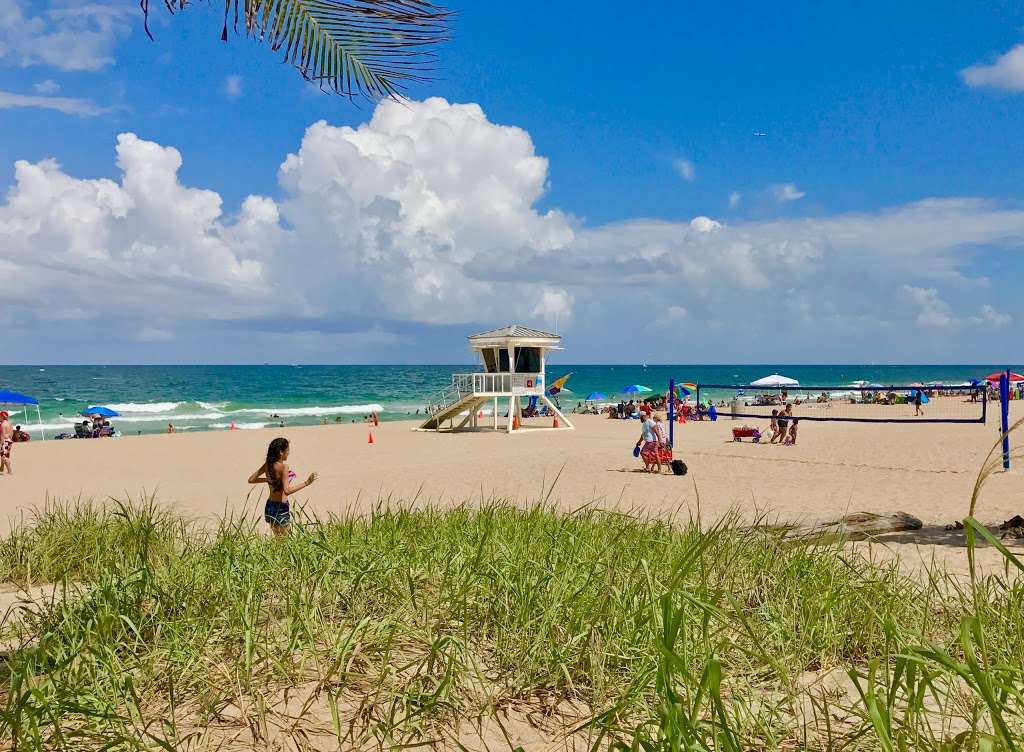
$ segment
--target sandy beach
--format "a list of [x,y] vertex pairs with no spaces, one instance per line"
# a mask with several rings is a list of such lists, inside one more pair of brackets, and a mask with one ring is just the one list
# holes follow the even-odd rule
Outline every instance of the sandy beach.
[[[984,425],[893,425],[804,422],[797,447],[732,442],[730,421],[689,423],[676,430],[677,453],[691,468],[687,477],[644,475],[630,453],[639,428],[636,422],[575,415],[577,431],[437,434],[413,432],[411,422],[384,423],[374,430],[374,443],[369,445],[366,426],[354,424],[132,437],[108,440],[32,442],[14,448],[15,476],[0,478],[4,529],[48,501],[81,499],[139,499],[149,494],[182,515],[211,522],[223,514],[245,514],[261,519],[263,487],[250,487],[245,479],[261,462],[268,440],[280,434],[291,438],[292,466],[301,476],[316,469],[320,482],[296,497],[301,506],[318,514],[364,513],[380,502],[446,505],[497,497],[525,504],[545,499],[565,510],[592,505],[647,514],[699,514],[707,524],[734,510],[750,522],[762,516],[781,521],[820,521],[855,511],[911,513],[924,521],[923,531],[885,536],[884,544],[890,551],[937,560],[959,570],[965,562],[962,534],[947,532],[944,526],[965,516],[979,468],[997,436],[995,419]],[[977,517],[990,526],[1024,511],[1024,468],[991,477],[982,494]]]

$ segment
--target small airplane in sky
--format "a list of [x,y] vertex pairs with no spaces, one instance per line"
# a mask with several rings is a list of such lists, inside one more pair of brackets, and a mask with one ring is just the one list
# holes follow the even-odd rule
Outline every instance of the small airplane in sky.
[[752,134],[756,137],[765,137],[768,135],[767,132],[761,131],[756,131]]

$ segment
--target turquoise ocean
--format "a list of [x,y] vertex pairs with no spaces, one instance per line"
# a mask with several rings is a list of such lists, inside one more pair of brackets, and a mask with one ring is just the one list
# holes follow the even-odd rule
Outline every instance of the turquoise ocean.
[[[72,423],[86,406],[105,405],[122,414],[111,422],[124,435],[162,432],[171,421],[179,431],[226,429],[233,421],[239,429],[257,428],[283,421],[288,425],[311,425],[324,421],[359,421],[373,410],[384,420],[410,420],[449,383],[451,374],[477,370],[470,365],[140,366],[18,366],[0,366],[0,388],[31,395],[40,401],[46,435],[72,430]],[[1008,367],[1021,372],[1020,364],[934,365],[799,365],[789,364],[709,365],[563,365],[556,362],[548,364],[547,383],[566,373],[574,373],[568,383],[571,393],[561,395],[561,404],[570,408],[592,391],[605,393],[608,401],[618,400],[625,385],[641,384],[663,393],[671,377],[680,382],[742,385],[775,372],[799,380],[802,385],[836,387],[862,380],[885,385],[904,385],[916,382],[962,383]],[[35,411],[9,407],[14,419],[38,438]],[[731,391],[717,390],[707,396],[718,398],[731,397]]]

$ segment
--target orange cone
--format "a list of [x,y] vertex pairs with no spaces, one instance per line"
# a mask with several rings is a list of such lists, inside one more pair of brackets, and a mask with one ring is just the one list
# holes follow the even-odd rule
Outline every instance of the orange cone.
[[560,427],[559,421],[557,416],[554,416],[553,419],[552,427],[556,429]]
[[375,441],[372,430],[368,432],[368,444],[373,444],[376,442]]
[[518,415],[514,415],[513,418],[513,430],[519,430],[520,426],[519,418]]

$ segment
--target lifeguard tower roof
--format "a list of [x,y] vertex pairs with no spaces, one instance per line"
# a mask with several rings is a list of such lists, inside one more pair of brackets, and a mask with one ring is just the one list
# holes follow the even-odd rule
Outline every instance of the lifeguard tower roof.
[[467,338],[473,347],[487,347],[499,343],[505,344],[512,340],[525,344],[531,344],[546,347],[550,349],[555,347],[561,340],[560,335],[515,324],[472,335]]

